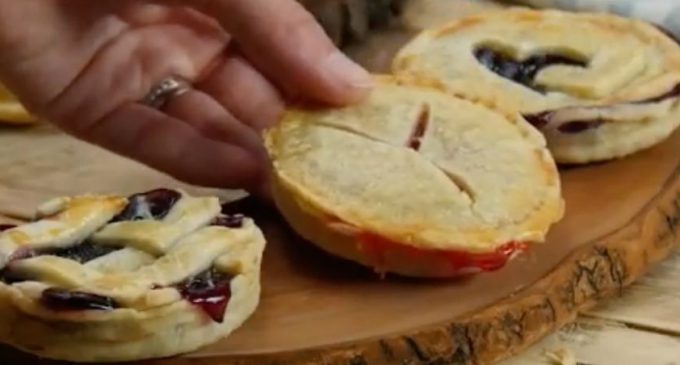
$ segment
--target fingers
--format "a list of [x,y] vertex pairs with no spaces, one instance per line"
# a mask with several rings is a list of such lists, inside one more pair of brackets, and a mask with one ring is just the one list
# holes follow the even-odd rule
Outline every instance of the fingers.
[[[231,86],[205,82],[212,95],[196,90],[171,98],[163,113],[136,104],[157,82],[170,75],[179,75],[190,81],[195,81],[215,58],[223,58],[224,39],[220,36],[197,42],[193,34],[164,25],[139,29],[120,38],[106,49],[101,51],[69,89],[50,105],[51,119],[63,129],[79,137],[118,153],[135,159],[187,182],[224,188],[236,188],[257,189],[267,176],[268,161],[258,133],[238,120],[242,117],[253,123],[269,124],[281,101],[273,86],[255,70],[244,65],[233,67],[230,62],[212,69],[205,79],[234,80],[231,72],[246,72],[245,80],[233,81],[237,86],[247,81],[259,87],[252,89],[242,88],[254,102],[248,108],[244,98],[233,100],[232,96],[247,95],[223,91]],[[261,117],[256,110],[267,110],[268,117]],[[234,106],[238,116],[226,111]],[[166,39],[186,41],[179,44]]]
[[188,90],[182,94],[172,97],[163,108],[164,113],[188,124],[206,138],[240,147],[250,152],[262,161],[266,160],[266,154],[258,134],[252,129],[245,125],[226,110],[212,97],[202,92],[194,90]]
[[288,93],[334,104],[343,104],[358,101],[372,88],[372,80],[369,74],[336,49],[321,27],[315,20],[298,2],[291,0],[213,0],[204,2],[201,10],[217,18],[225,29],[232,35],[247,59],[258,67],[265,75]]
[[274,86],[258,71],[239,55],[230,55],[219,62],[195,87],[214,97],[223,107],[231,112],[234,116],[254,129],[258,131],[275,124],[284,108],[284,103],[281,96]]
[[44,112],[53,121],[68,130],[87,128],[89,123],[100,120],[121,105],[141,99],[156,83],[169,76],[178,76],[193,81],[211,61],[223,53],[227,41],[222,34],[216,33],[207,34],[179,24],[170,23],[132,29],[119,36],[107,46],[99,50],[64,92],[49,103]]
[[[135,103],[128,103],[117,109],[85,130],[81,130],[77,136],[115,152],[134,159],[189,183],[224,188],[247,188],[260,186],[263,165],[257,155],[240,146],[206,137],[190,124],[151,108]],[[193,122],[201,119],[194,117]]]

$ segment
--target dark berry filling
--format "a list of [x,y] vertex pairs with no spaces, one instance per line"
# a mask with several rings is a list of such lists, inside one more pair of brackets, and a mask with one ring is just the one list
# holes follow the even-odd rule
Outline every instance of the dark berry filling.
[[552,112],[541,112],[541,113],[525,115],[523,117],[532,125],[537,129],[541,129],[547,126]]
[[[123,211],[111,220],[111,222],[130,221],[145,219],[161,219],[166,216],[175,203],[181,198],[181,194],[177,191],[166,189],[159,189],[148,192],[134,195],[129,198],[129,203]],[[50,255],[70,259],[82,264],[122,249],[120,247],[102,246],[86,241],[73,246],[64,248],[49,248],[37,250],[28,250],[15,253],[9,261],[25,259],[37,256]],[[22,278],[11,272],[11,267],[9,266],[0,272],[0,280],[9,284],[27,280],[27,278]],[[0,225],[0,231],[13,228],[13,225]]]
[[2,269],[4,270],[0,270],[0,280],[4,283],[9,285],[17,283],[24,282],[28,280],[26,277],[18,275],[10,270],[6,269]]
[[0,232],[1,232],[17,227],[16,225],[10,224],[0,224]]
[[231,290],[230,285],[232,277],[230,275],[219,272],[213,268],[205,271],[175,286],[180,292],[182,297],[205,312],[211,318],[216,322],[222,323],[226,309],[231,296]]
[[[129,199],[129,203],[125,209],[119,215],[112,219],[112,222],[127,221],[131,221],[143,219],[162,219],[169,211],[179,199],[182,196],[178,192],[166,189],[158,189],[150,192],[133,195]],[[55,248],[40,250],[33,255],[51,255],[69,259],[76,261],[82,264],[116,251],[120,250],[120,247],[105,246],[93,244],[89,240],[75,246],[64,248]]]
[[558,127],[558,131],[567,134],[574,134],[583,132],[588,130],[595,129],[604,124],[604,121],[599,119],[593,119],[595,120],[574,121],[568,122],[563,124]]
[[211,225],[216,226],[221,226],[229,228],[239,228],[243,227],[244,220],[245,216],[241,214],[228,215],[224,214],[214,219]]
[[534,83],[535,76],[544,68],[554,65],[566,65],[582,67],[586,67],[588,62],[567,56],[552,54],[545,54],[535,55],[523,61],[518,61],[507,55],[487,47],[482,47],[475,50],[474,54],[477,60],[488,69],[500,76],[540,92],[544,91]]
[[55,288],[51,288],[43,291],[41,300],[44,306],[52,310],[65,311],[93,310],[106,311],[110,311],[120,307],[113,298],[87,293],[66,290]]
[[239,200],[228,202],[222,205],[221,213],[228,215],[244,215],[254,217],[262,214],[263,213],[271,211],[271,209],[267,209],[267,207],[263,204],[261,200],[251,195],[249,195]]
[[11,269],[11,264],[15,261],[29,258],[37,256],[35,251],[27,249],[20,249],[9,257],[8,261],[5,267],[0,270],[0,282],[7,284],[12,284],[22,282],[29,280],[25,275],[19,275]]
[[420,113],[409,138],[408,143],[407,142],[408,147],[416,151],[419,151],[422,143],[422,140],[427,130],[430,120],[430,109],[429,105],[424,105],[422,108]]
[[[10,257],[8,264],[0,273],[0,281],[9,284],[29,280],[29,278],[19,276],[11,270],[11,262],[43,255],[51,255],[69,259],[82,264],[121,249],[117,247],[95,245],[88,240],[71,247],[61,248],[51,248],[36,250],[21,250]],[[148,192],[131,196],[127,206],[120,214],[113,218],[110,222],[129,221],[148,219],[163,219],[181,197],[180,193],[172,190],[164,189],[159,189]],[[118,303],[112,298],[94,294],[54,288],[43,291],[41,299],[42,303],[48,308],[55,310],[71,311],[86,310],[102,310],[107,311],[119,308]],[[0,225],[0,232],[16,227],[12,225]],[[228,224],[236,224],[233,218]],[[211,300],[207,305],[211,305]]]
[[[607,121],[600,119],[593,119],[591,120],[579,120],[566,122],[557,127],[558,131],[567,134],[574,134],[583,132],[589,130],[596,129],[602,125]],[[523,117],[537,129],[543,129],[550,123],[551,119],[558,110],[525,115]],[[643,104],[663,102],[668,99],[680,97],[680,84],[678,84],[669,91],[659,96],[638,101],[630,102],[630,104]]]
[[[230,276],[211,269],[195,276],[177,285],[176,288],[187,301],[200,308],[216,322],[223,322],[224,314],[231,296],[230,284],[231,280]],[[146,193],[134,195],[129,198],[129,205],[111,222],[147,219],[163,219],[181,197],[180,193],[172,190],[160,189]],[[113,298],[94,294],[55,288],[44,290],[41,299],[43,305],[53,310],[71,311],[86,310],[99,310],[108,311],[120,307]],[[116,247],[94,245],[89,240],[72,247],[62,248],[52,248],[40,250],[27,250],[16,253],[9,262],[42,255],[52,255],[70,259],[80,263],[85,263],[120,249]],[[244,216],[240,214],[222,214],[214,220],[211,224],[232,228],[238,228],[243,226]],[[28,280],[24,277],[19,277],[13,273],[9,264],[6,269],[0,271],[0,280],[8,284]],[[15,227],[14,226],[0,226],[0,231]]]
[[678,84],[669,91],[668,92],[656,97],[654,97],[640,101],[634,102],[634,104],[638,104],[653,103],[665,101],[667,99],[674,98],[680,96],[680,84]]
[[117,216],[113,218],[112,222],[125,221],[133,221],[137,220],[154,219],[159,220],[164,218],[181,197],[180,193],[176,191],[167,189],[159,189],[148,192],[134,195],[129,198],[129,202],[126,208]]
[[118,247],[96,245],[88,241],[87,241],[75,246],[64,248],[57,248],[47,249],[39,251],[39,255],[49,255],[56,256],[73,260],[83,264],[121,249]]
[[120,250],[120,247],[102,246],[96,245],[86,241],[78,245],[65,248],[50,248],[38,250],[20,250],[16,252],[11,256],[7,265],[4,269],[0,271],[0,281],[7,284],[11,284],[29,280],[30,278],[24,277],[13,272],[11,264],[14,261],[21,260],[44,255],[56,256],[72,260],[82,264],[86,263],[95,259],[106,255],[112,252]]
[[7,284],[12,284],[22,282],[30,279],[26,277],[19,275],[11,270],[11,265],[14,261],[26,259],[37,256],[36,251],[28,249],[19,249],[8,258],[6,266],[0,271],[0,282]]

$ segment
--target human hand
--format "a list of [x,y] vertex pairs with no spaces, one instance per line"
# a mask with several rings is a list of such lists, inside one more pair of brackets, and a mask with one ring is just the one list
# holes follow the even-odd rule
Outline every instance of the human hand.
[[[286,99],[302,98],[335,104],[353,103],[367,93],[371,85],[369,76],[340,53],[309,14],[294,0],[22,0],[0,0],[0,81],[6,84],[33,113],[52,122],[70,134],[146,164],[190,183],[226,188],[258,189],[266,177],[267,160],[258,132],[276,121]],[[192,84],[189,90],[173,97],[159,110],[139,102],[159,82],[171,76],[178,76]]]

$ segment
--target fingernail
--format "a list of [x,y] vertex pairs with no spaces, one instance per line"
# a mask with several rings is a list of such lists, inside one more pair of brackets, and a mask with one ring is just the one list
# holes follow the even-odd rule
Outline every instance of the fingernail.
[[324,66],[329,73],[337,80],[348,84],[352,87],[366,89],[372,88],[374,84],[373,80],[370,74],[360,66],[354,62],[341,52],[340,51],[336,51],[329,56],[324,63]]

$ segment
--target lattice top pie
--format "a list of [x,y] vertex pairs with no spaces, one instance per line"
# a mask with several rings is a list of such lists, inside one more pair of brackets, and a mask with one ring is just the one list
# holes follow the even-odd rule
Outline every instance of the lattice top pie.
[[543,11],[514,9],[490,12],[458,20],[438,28],[427,30],[402,49],[392,65],[397,74],[432,80],[444,86],[458,95],[517,110],[545,134],[557,161],[578,163],[624,156],[657,143],[669,135],[680,124],[680,48],[677,43],[658,28],[640,21],[602,14],[580,14],[550,10]]
[[242,323],[254,310],[259,298],[259,267],[265,240],[252,220],[240,215],[223,215],[217,197],[192,197],[181,191],[162,189],[129,197],[107,196],[82,196],[56,199],[40,207],[35,221],[18,227],[4,226],[0,235],[0,307],[4,313],[0,320],[0,340],[36,354],[53,358],[77,361],[119,361],[172,355],[192,350],[225,336]]

